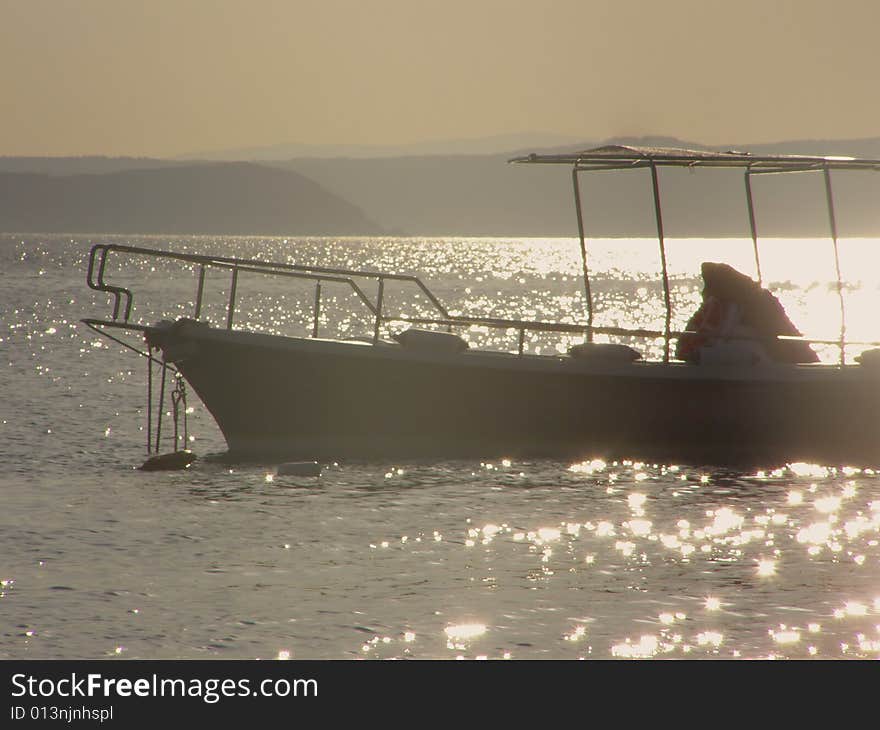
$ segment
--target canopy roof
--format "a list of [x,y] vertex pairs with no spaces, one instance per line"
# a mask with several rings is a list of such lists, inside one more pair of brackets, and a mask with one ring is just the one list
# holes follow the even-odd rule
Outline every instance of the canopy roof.
[[835,156],[774,155],[755,155],[742,151],[730,150],[722,152],[673,148],[609,145],[583,151],[553,154],[532,154],[511,159],[511,163],[573,164],[579,169],[626,169],[655,166],[740,168],[761,172],[791,172],[828,169],[870,169],[880,171],[880,160]]

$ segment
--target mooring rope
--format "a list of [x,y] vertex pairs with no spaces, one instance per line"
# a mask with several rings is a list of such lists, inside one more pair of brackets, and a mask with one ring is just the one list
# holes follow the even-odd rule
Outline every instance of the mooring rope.
[[[159,454],[160,446],[162,409],[164,402],[164,393],[167,371],[172,370],[179,383],[178,388],[182,388],[182,400],[185,409],[185,387],[183,379],[179,371],[173,366],[167,363],[164,358],[160,359],[152,354],[150,345],[146,352],[99,328],[90,322],[84,322],[89,328],[98,334],[109,339],[147,359],[147,431],[146,435],[148,455],[152,453],[152,419],[153,363],[158,364],[162,369],[161,388],[158,409],[157,431],[155,445],[155,451]],[[184,410],[184,443],[188,439],[186,415]],[[177,450],[177,416],[175,412],[175,450]]]
[[167,367],[163,367],[162,371],[162,375],[160,383],[160,391],[158,403],[157,414],[156,441],[156,453],[160,453],[160,447],[163,411],[164,407],[164,398],[167,373]]
[[147,451],[148,457],[152,452],[151,436],[152,434],[152,396],[153,374],[153,360],[152,356],[148,356],[147,361],[147,402],[146,409],[147,427],[146,431],[147,445]]

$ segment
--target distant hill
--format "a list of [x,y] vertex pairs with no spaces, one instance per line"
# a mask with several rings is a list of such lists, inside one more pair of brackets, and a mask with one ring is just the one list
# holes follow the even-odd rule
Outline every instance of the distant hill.
[[[469,150],[491,150],[485,154],[398,154],[403,148],[369,148],[376,156],[337,156],[348,148],[335,146],[336,156],[316,157],[312,147],[305,156],[256,164],[124,158],[0,158],[0,172],[44,173],[20,177],[0,174],[0,230],[172,233],[224,233],[342,235],[372,235],[383,232],[423,236],[574,236],[576,228],[569,171],[556,166],[512,166],[507,159],[527,152],[571,151],[611,143],[706,148],[702,143],[666,137],[629,138],[521,147],[527,140],[553,142],[561,139],[539,134],[463,141]],[[742,173],[704,169],[696,176],[685,170],[663,170],[660,177],[665,229],[669,237],[747,236],[749,232]],[[652,236],[656,234],[649,173],[600,173],[582,177],[583,211],[589,236]],[[825,236],[829,232],[823,185],[819,174],[768,176],[754,181],[758,230],[762,236]],[[841,236],[880,236],[880,174],[835,174],[835,199]],[[880,137],[860,140],[801,140],[758,145],[742,144],[718,145],[710,148],[747,150],[756,154],[779,153],[832,154],[880,158]],[[510,151],[498,152],[498,146],[510,144]]]
[[[300,172],[356,204],[390,230],[413,235],[531,236],[574,236],[577,232],[569,170],[554,166],[512,166],[506,162],[515,152],[502,155],[432,156],[379,159],[300,159],[271,163]],[[675,237],[748,236],[749,230],[742,172],[704,169],[697,174],[678,169],[661,171],[660,178],[666,234]],[[653,236],[656,232],[649,172],[589,174],[581,177],[584,216],[588,234],[596,236]],[[823,182],[820,175],[804,175],[764,178],[753,182],[759,233],[766,236],[825,236],[828,231]],[[835,198],[841,235],[880,235],[880,174],[856,173],[834,175]],[[719,149],[745,149],[756,153],[791,152],[857,155],[880,158],[880,138],[853,142],[770,145],[733,145]],[[613,140],[617,143],[648,144],[702,148],[701,144],[653,138]]]
[[0,172],[25,173],[37,173],[53,175],[96,174],[139,169],[153,169],[178,166],[193,165],[189,162],[150,158],[91,156],[56,156],[44,157],[26,156],[22,157],[0,156]]
[[570,175],[561,169],[518,169],[508,164],[506,155],[423,156],[376,159],[328,159],[306,158],[268,164],[297,171],[358,205],[392,232],[408,235],[522,236],[573,235]]
[[0,173],[0,230],[14,232],[163,233],[174,234],[281,235],[377,235],[384,231],[355,206],[294,171],[245,163],[215,163],[183,166],[164,166],[99,174],[54,175],[31,173]]

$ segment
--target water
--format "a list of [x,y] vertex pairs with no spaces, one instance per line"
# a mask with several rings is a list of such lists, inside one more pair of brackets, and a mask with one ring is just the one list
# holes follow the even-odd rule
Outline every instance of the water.
[[[641,463],[637,451],[626,462],[588,453],[582,462],[492,460],[482,462],[327,464],[320,479],[275,476],[276,464],[232,464],[222,461],[223,439],[201,404],[191,397],[190,446],[202,457],[187,472],[147,473],[135,469],[145,459],[144,359],[88,330],[78,319],[109,314],[107,296],[85,288],[87,248],[101,238],[0,236],[0,367],[0,500],[0,658],[590,658],[880,658],[880,478],[871,470],[796,464],[773,471],[734,474],[702,465]],[[143,238],[130,243],[418,273],[453,311],[577,320],[583,306],[576,241],[434,239],[332,240]],[[839,310],[827,241],[766,242],[762,270],[796,324],[813,335],[836,337]],[[641,241],[598,241],[590,261],[596,272],[597,323],[663,326],[655,244]],[[293,334],[310,330],[311,287],[241,277],[239,325]],[[145,322],[192,313],[193,274],[140,260],[107,276],[136,283],[134,319]],[[680,241],[669,244],[676,326],[681,326],[699,299],[698,262],[730,251],[740,269],[752,273],[751,242]],[[869,240],[842,244],[848,335],[868,337],[880,285]],[[339,313],[351,296],[341,288],[326,290],[321,334],[351,336],[370,332],[365,312]],[[209,279],[206,315],[222,322],[228,280]],[[516,335],[475,330],[465,333],[474,345],[516,349]],[[427,309],[403,289],[389,292],[389,305],[413,314]],[[567,342],[540,336],[527,343],[534,353],[564,350]],[[641,343],[640,349],[658,355],[662,343]],[[839,353],[826,347],[821,357],[833,361]]]

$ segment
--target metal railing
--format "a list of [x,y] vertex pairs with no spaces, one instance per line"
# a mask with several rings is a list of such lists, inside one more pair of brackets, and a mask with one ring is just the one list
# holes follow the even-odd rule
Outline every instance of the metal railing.
[[[481,326],[501,330],[513,330],[517,335],[517,354],[524,355],[526,332],[563,333],[582,336],[590,343],[594,334],[642,339],[662,339],[667,353],[670,341],[695,332],[670,330],[668,318],[662,330],[593,325],[591,319],[585,324],[453,315],[417,276],[351,269],[291,264],[251,259],[183,253],[117,244],[94,244],[90,250],[87,283],[90,288],[113,295],[113,322],[91,319],[85,321],[92,324],[133,329],[146,329],[130,321],[134,297],[130,289],[108,283],[105,279],[108,258],[111,252],[163,259],[194,265],[198,273],[193,318],[199,320],[202,310],[206,273],[209,268],[230,271],[230,287],[226,305],[226,329],[232,330],[235,317],[239,273],[254,273],[316,282],[312,309],[311,337],[318,338],[322,301],[322,284],[326,282],[346,285],[367,309],[373,320],[372,342],[379,342],[382,323],[392,322],[445,327],[449,331],[456,327]],[[387,313],[384,302],[387,281],[413,284],[424,294],[438,316],[414,317]],[[793,340],[816,344],[841,346],[840,339],[830,340],[791,336],[763,337],[722,335],[722,340]],[[375,301],[371,300],[360,283],[372,280],[378,282]],[[856,342],[846,341],[846,345],[879,346],[880,342]]]
[[[90,251],[86,284],[94,290],[111,294],[113,298],[112,318],[114,326],[140,328],[130,322],[134,297],[130,289],[106,281],[108,259],[112,253],[171,260],[194,266],[197,274],[193,319],[200,319],[204,299],[206,272],[211,268],[230,272],[229,294],[226,303],[226,329],[232,329],[235,316],[239,273],[252,273],[315,281],[315,293],[312,308],[312,337],[318,337],[322,302],[322,283],[345,284],[367,309],[373,321],[372,341],[379,342],[382,323],[394,322],[445,327],[451,331],[453,327],[474,326],[515,330],[518,336],[517,354],[524,355],[526,331],[566,333],[584,336],[590,333],[652,338],[663,336],[663,332],[648,330],[486,317],[452,315],[434,293],[416,276],[373,271],[272,262],[254,259],[183,253],[119,244],[94,244]],[[386,283],[390,281],[414,285],[424,294],[437,316],[415,317],[388,313],[384,304]],[[362,285],[364,281],[375,281],[377,285],[375,301],[370,298]]]

